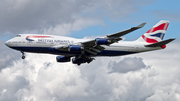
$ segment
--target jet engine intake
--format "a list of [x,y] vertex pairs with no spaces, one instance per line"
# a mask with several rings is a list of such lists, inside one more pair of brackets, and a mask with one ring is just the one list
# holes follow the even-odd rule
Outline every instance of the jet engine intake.
[[104,38],[96,38],[96,44],[99,45],[106,45],[112,42],[111,41],[111,40]]
[[74,52],[78,52],[82,50],[84,48],[82,46],[76,45],[69,45],[69,47],[68,51]]

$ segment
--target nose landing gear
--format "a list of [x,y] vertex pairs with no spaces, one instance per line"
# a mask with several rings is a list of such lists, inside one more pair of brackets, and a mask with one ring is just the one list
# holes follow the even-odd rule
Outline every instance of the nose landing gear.
[[25,53],[22,51],[21,50],[22,55],[22,59],[25,59]]

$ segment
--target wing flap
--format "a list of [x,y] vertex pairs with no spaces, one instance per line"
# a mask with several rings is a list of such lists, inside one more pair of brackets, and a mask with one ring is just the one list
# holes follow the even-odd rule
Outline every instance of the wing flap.
[[[97,45],[96,43],[96,39],[92,40],[90,40],[85,42],[81,42],[80,44],[84,49],[85,51],[91,54],[95,55],[105,49],[103,46],[104,45]],[[133,31],[143,27],[146,23],[143,23],[135,27],[133,27],[131,28],[120,32],[105,36],[104,38],[106,38],[112,41],[110,42],[112,43],[106,44],[108,45],[112,44],[121,40],[123,39],[121,38],[120,37]],[[69,45],[65,45],[67,46],[59,46],[55,47],[55,49],[63,51],[68,51]]]
[[92,50],[98,53],[102,51],[95,48],[91,48]]
[[96,52],[89,50],[84,50],[87,51],[89,53],[94,54],[92,55],[97,55],[97,52]]
[[92,50],[92,48],[96,51],[101,51],[105,49],[103,46],[97,45],[95,44],[95,40],[92,40],[88,41],[81,43],[84,47],[85,50]]

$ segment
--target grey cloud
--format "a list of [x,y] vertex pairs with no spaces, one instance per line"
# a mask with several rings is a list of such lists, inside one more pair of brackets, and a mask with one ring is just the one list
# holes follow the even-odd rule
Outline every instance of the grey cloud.
[[0,9],[1,17],[0,15],[0,19],[1,25],[0,23],[1,32],[9,31],[15,33],[19,33],[23,31],[35,30],[38,29],[47,28],[51,26],[54,26],[59,23],[66,23],[71,22],[75,20],[75,16],[79,14],[84,8],[84,6],[85,6],[89,5],[86,3],[89,3],[82,0],[76,2],[71,0],[50,0],[52,1],[44,0],[43,1],[29,0],[24,1],[18,0],[14,1],[8,0],[2,0],[0,3],[1,4]]
[[132,71],[136,71],[142,69],[142,68],[146,68],[146,66],[142,60],[144,60],[142,58],[138,58],[134,57],[135,58],[126,58],[121,61],[117,62],[113,61],[110,62],[108,67],[112,69],[111,70],[110,73],[114,72],[125,73]]
[[11,49],[6,46],[5,45],[4,43],[6,42],[4,40],[0,40],[0,48],[1,46],[0,51],[0,72],[3,68],[7,68],[6,67],[14,64],[12,63],[16,61],[19,59],[20,59],[21,55],[21,53],[17,51]]
[[1,33],[8,32],[15,33],[15,34],[19,33],[34,32],[39,33],[43,33],[44,30],[48,30],[50,28],[55,28],[60,25],[66,24],[70,24],[70,26],[77,20],[85,17],[86,18],[95,18],[99,20],[103,18],[109,18],[113,20],[115,19],[118,21],[123,21],[130,15],[134,12],[138,11],[140,7],[142,7],[145,5],[149,4],[149,1],[139,0],[137,3],[132,0],[87,0],[89,1],[81,0],[76,1],[70,0],[50,0],[52,1],[45,0],[41,1],[33,0],[28,0],[24,1],[18,0],[14,1],[10,0],[1,0],[0,3],[0,14],[1,12],[0,21],[0,31]]

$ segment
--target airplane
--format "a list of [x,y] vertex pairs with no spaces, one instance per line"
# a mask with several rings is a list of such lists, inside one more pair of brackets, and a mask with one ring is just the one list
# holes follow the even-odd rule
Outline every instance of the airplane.
[[161,20],[149,30],[139,38],[137,40],[131,41],[123,41],[123,40],[122,36],[143,27],[146,23],[143,23],[135,27],[116,33],[93,39],[78,39],[69,37],[52,35],[30,34],[19,34],[15,37],[5,42],[5,45],[13,49],[20,51],[22,54],[22,59],[25,59],[25,52],[38,53],[42,53],[58,55],[56,58],[57,62],[69,62],[72,60],[73,65],[74,64],[80,65],[83,63],[88,63],[92,62],[95,58],[95,57],[104,56],[119,56],[138,53],[156,50],[162,49],[166,48],[166,44],[170,43],[171,41],[175,40],[175,38],[164,40],[163,39],[166,31],[168,27],[170,21],[165,20]]

